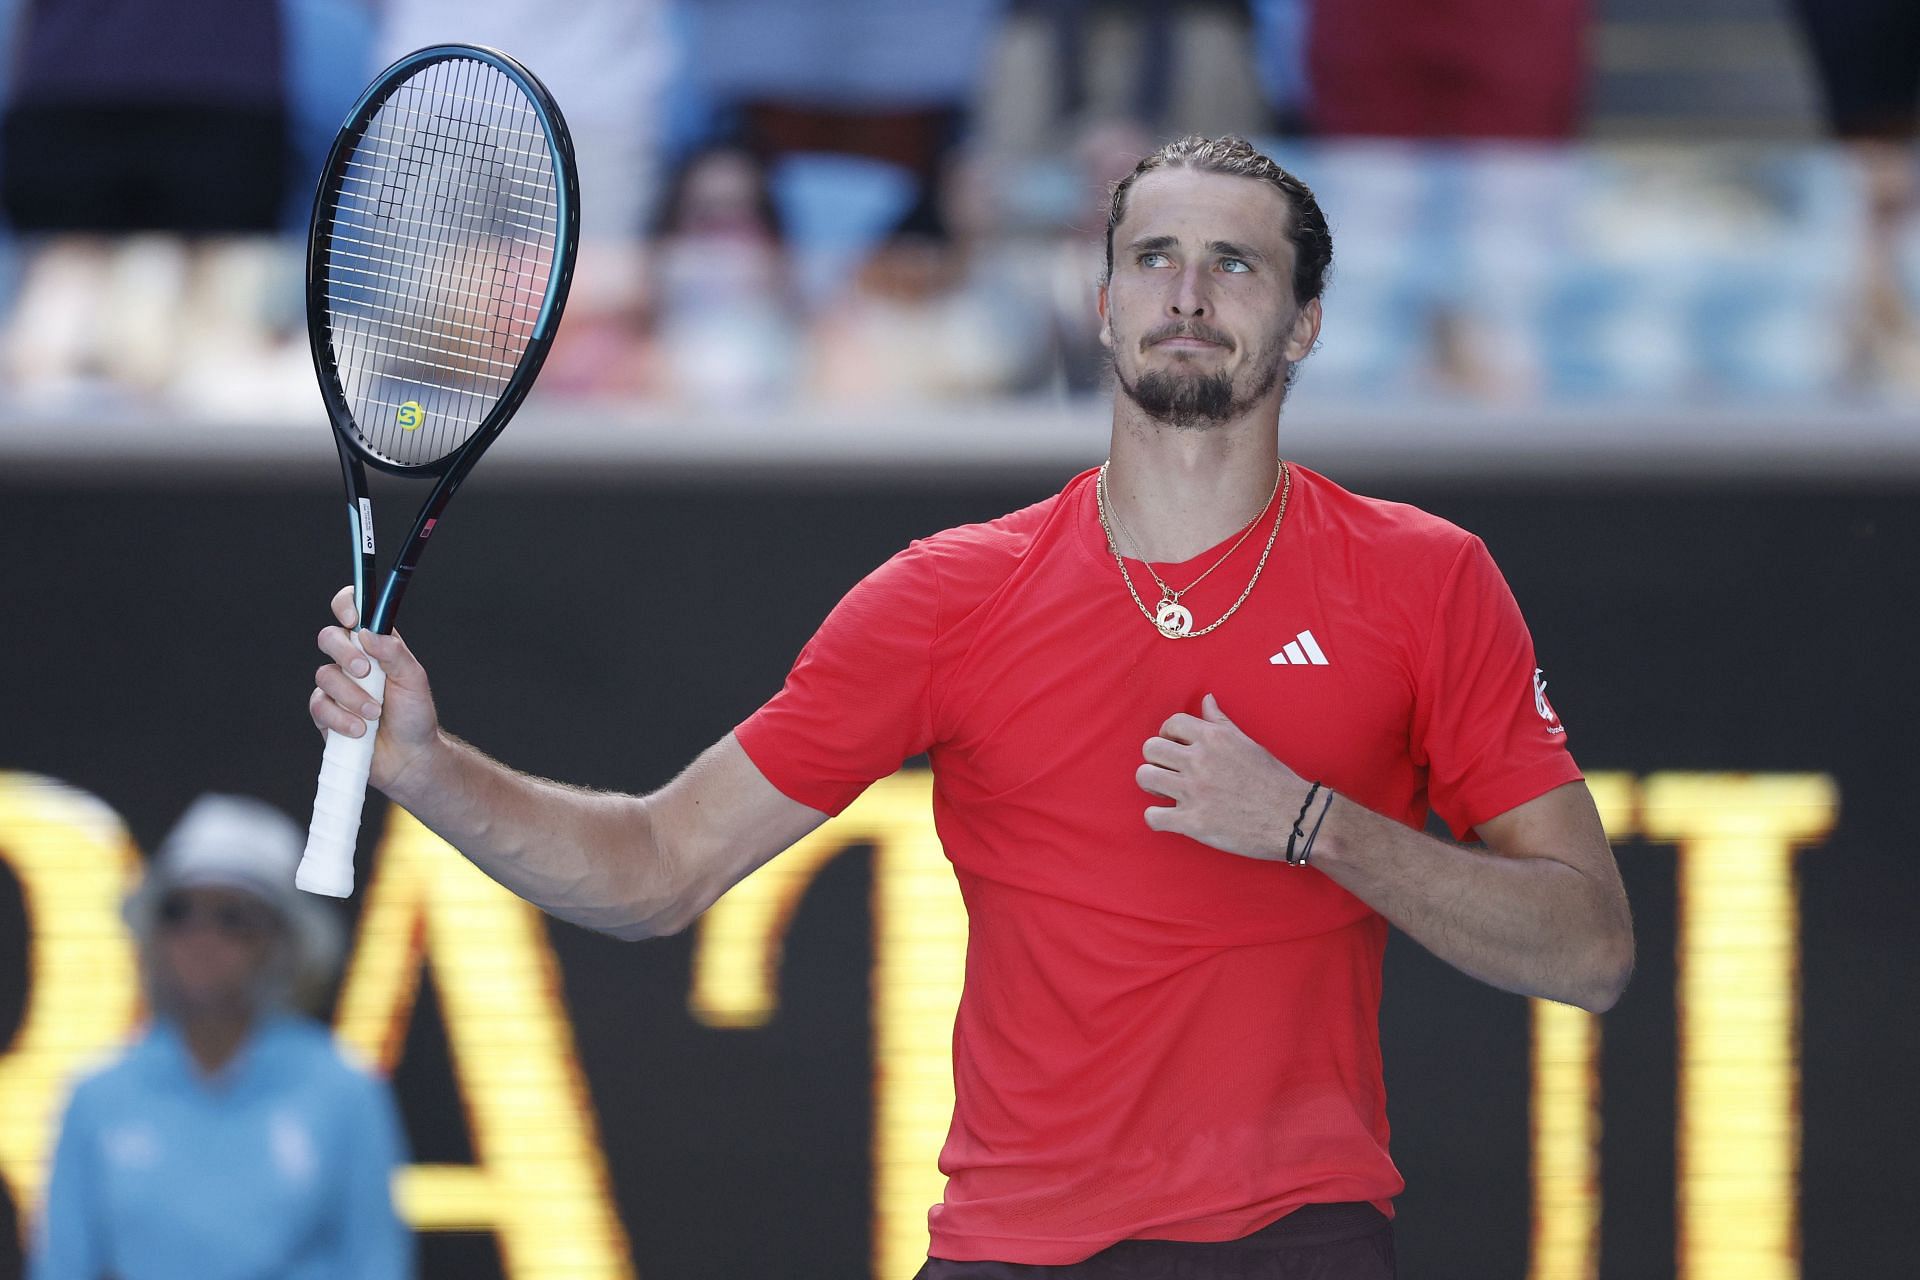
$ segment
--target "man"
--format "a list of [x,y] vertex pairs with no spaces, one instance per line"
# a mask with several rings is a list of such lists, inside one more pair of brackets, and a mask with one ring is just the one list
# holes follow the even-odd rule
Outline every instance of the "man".
[[[1238,139],[1185,139],[1148,158],[1114,192],[1099,309],[1117,380],[1110,463],[1037,506],[916,542],[849,592],[802,653],[781,693],[662,790],[645,797],[585,793],[514,773],[439,730],[423,670],[397,637],[362,637],[389,677],[374,781],[509,887],[562,918],[634,939],[682,929],[731,885],[917,752],[931,756],[937,822],[971,913],[966,982],[955,1033],[956,1114],[942,1159],[950,1183],[932,1214],[928,1278],[1028,1275],[1391,1276],[1390,1200],[1403,1186],[1389,1158],[1377,1034],[1380,961],[1389,919],[1450,963],[1501,988],[1606,1009],[1632,967],[1631,923],[1608,843],[1549,703],[1517,607],[1479,540],[1412,508],[1357,497],[1277,455],[1276,423],[1292,369],[1316,344],[1330,240],[1311,191]],[[354,733],[379,714],[338,665],[363,663],[346,630],[329,627],[311,713],[318,726]],[[1481,850],[1425,837],[1428,803]],[[334,610],[351,626],[350,592]]]

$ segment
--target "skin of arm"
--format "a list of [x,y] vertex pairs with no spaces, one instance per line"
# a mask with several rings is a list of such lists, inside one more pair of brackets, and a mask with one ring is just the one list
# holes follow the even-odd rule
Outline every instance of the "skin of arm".
[[[824,822],[827,815],[788,798],[768,782],[731,734],[712,746],[664,788],[645,796],[592,791],[525,775],[498,762],[440,728],[425,670],[397,634],[349,633],[355,614],[350,587],[334,597],[333,609],[341,624],[321,631],[319,646],[333,661],[319,669],[308,709],[316,727],[357,736],[379,727],[371,782],[506,888],[559,918],[629,941],[679,932],[745,875]],[[365,671],[363,653],[378,660],[388,675],[384,705],[374,706],[348,675]]]
[[[1313,847],[1312,864],[1444,961],[1497,988],[1602,1012],[1616,1004],[1632,972],[1634,948],[1630,911],[1611,849],[1585,784],[1565,784],[1478,825],[1482,850],[1435,839],[1340,796],[1334,799]],[[1201,716],[1175,715],[1145,745],[1136,779],[1143,790],[1173,802],[1145,809],[1148,827],[1185,835],[1221,850],[1261,860],[1282,861],[1292,824],[1311,785],[1238,728],[1208,694]],[[1320,812],[1316,797],[1308,826]]]

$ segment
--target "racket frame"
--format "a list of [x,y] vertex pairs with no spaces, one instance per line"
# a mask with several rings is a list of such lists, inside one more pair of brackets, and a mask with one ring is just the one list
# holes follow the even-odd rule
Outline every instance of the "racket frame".
[[[548,353],[567,298],[578,244],[579,194],[573,144],[563,117],[546,87],[518,61],[498,50],[478,45],[444,44],[422,48],[399,59],[373,82],[350,109],[330,149],[316,192],[310,223],[306,299],[310,347],[319,386],[332,425],[348,496],[349,527],[353,543],[355,601],[361,627],[383,635],[391,630],[401,598],[445,506],[483,452],[502,431],[530,389]],[[399,86],[436,61],[479,60],[512,79],[531,101],[552,154],[558,157],[554,261],[528,346],[501,395],[467,441],[443,457],[415,466],[396,463],[373,452],[360,441],[332,352],[333,334],[327,310],[329,226],[324,234],[322,220],[331,218],[350,154],[371,119]],[[393,474],[437,478],[437,484],[422,505],[371,609],[367,595],[378,574],[366,467]]]

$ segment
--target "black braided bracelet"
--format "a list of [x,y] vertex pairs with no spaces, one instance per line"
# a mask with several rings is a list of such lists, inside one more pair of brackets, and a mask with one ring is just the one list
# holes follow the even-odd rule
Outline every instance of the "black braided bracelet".
[[1308,865],[1314,842],[1331,806],[1336,794],[1329,789],[1318,817],[1301,851],[1298,865],[1303,866]]
[[1300,811],[1293,824],[1284,855],[1284,861],[1289,865],[1305,865],[1305,855],[1296,858],[1295,854],[1296,844],[1305,833],[1303,829],[1303,823],[1316,795],[1321,789],[1320,782],[1313,782],[1304,800]]

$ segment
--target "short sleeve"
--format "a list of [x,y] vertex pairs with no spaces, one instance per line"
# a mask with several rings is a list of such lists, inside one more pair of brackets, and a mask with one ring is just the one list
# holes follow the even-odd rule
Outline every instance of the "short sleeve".
[[1545,695],[1544,676],[1537,665],[1533,642],[1509,587],[1482,541],[1472,536],[1459,550],[1444,581],[1419,671],[1412,728],[1413,758],[1427,770],[1429,803],[1457,837],[1467,837],[1478,824],[1582,776],[1568,750],[1565,730]]
[[870,785],[931,745],[931,653],[939,622],[940,584],[925,543],[915,543],[862,580],[840,601],[799,655],[779,693],[734,730],[738,742],[769,781],[790,799],[835,816]]

